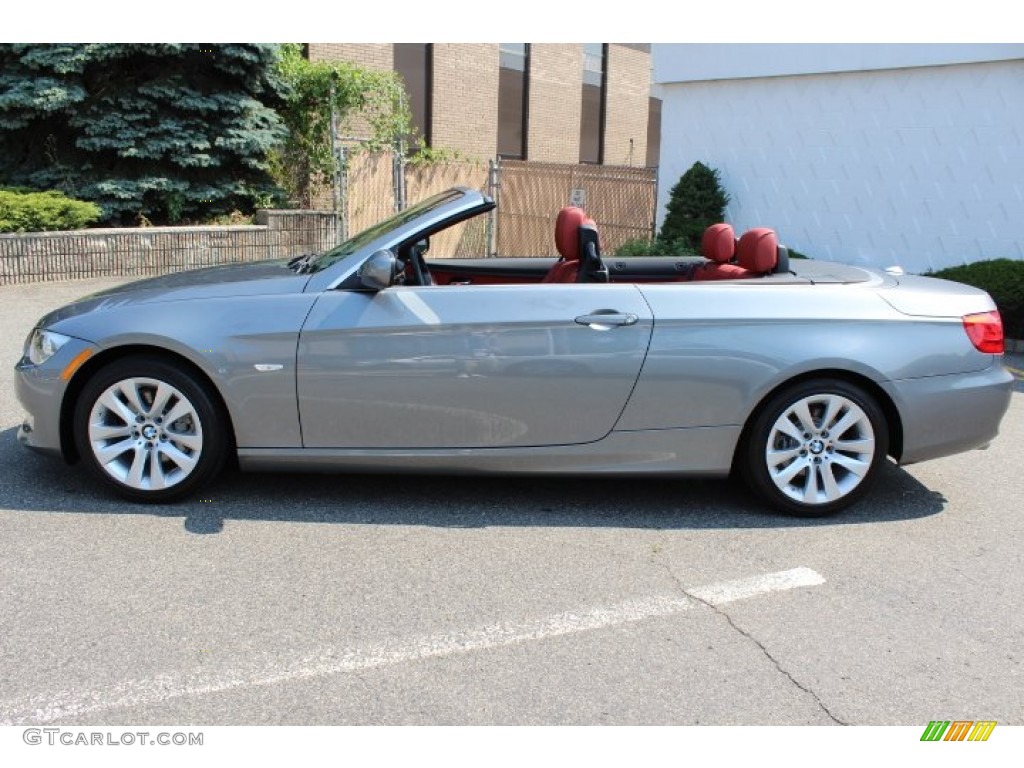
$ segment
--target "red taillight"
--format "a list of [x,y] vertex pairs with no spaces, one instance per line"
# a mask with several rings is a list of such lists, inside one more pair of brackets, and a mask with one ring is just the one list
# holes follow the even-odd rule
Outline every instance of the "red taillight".
[[1004,353],[1004,338],[1002,322],[998,310],[989,312],[966,315],[962,318],[965,330],[974,346],[983,353],[1000,354]]

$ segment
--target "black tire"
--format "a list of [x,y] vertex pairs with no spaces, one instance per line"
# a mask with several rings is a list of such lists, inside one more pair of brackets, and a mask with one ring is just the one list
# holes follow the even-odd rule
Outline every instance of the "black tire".
[[789,514],[806,517],[826,516],[841,511],[860,500],[873,483],[888,452],[888,429],[885,416],[877,401],[861,387],[839,379],[823,378],[797,383],[774,394],[759,408],[749,425],[738,458],[738,468],[743,478],[754,493],[773,507]]
[[153,355],[137,355],[117,360],[97,371],[85,385],[75,406],[73,428],[79,454],[92,473],[119,494],[131,500],[153,503],[171,502],[190,495],[211,481],[220,471],[232,446],[229,422],[205,381],[167,359]]

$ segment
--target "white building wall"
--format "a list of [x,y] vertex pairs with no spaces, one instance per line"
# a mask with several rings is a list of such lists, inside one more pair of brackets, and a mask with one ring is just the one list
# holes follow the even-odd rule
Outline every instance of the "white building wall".
[[697,160],[717,168],[732,199],[726,217],[739,231],[755,226],[771,226],[778,231],[781,241],[815,258],[883,266],[897,264],[914,273],[994,257],[1024,258],[1024,59],[882,70],[665,83],[659,190],[659,227],[672,184]]
[[653,77],[656,82],[678,82],[874,70],[998,61],[1024,58],[1024,44],[961,44],[714,44],[691,43],[687,44],[654,44],[652,51]]

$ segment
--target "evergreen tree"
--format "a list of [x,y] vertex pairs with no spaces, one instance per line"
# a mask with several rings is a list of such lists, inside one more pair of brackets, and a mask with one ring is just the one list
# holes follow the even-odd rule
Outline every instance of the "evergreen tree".
[[666,206],[667,213],[658,237],[658,244],[670,252],[676,252],[680,246],[699,253],[704,230],[709,226],[723,221],[725,210],[730,198],[721,186],[719,172],[697,161],[680,179],[671,190],[669,201]]
[[283,86],[277,73],[277,46],[255,44],[0,44],[0,185],[52,189],[100,204],[107,221],[129,223],[141,215],[158,222],[203,219],[239,208],[245,210],[276,192],[267,170],[267,152],[283,139],[283,127],[275,110],[283,101]]

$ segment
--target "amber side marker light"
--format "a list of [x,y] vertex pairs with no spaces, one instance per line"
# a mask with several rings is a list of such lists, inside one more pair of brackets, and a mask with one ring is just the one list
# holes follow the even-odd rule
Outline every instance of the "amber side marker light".
[[992,354],[1004,354],[1004,334],[1000,313],[996,310],[988,312],[965,315],[962,319],[965,330],[974,346],[981,352]]
[[90,349],[85,349],[73,358],[62,371],[60,377],[62,381],[68,381],[81,366],[94,352]]

